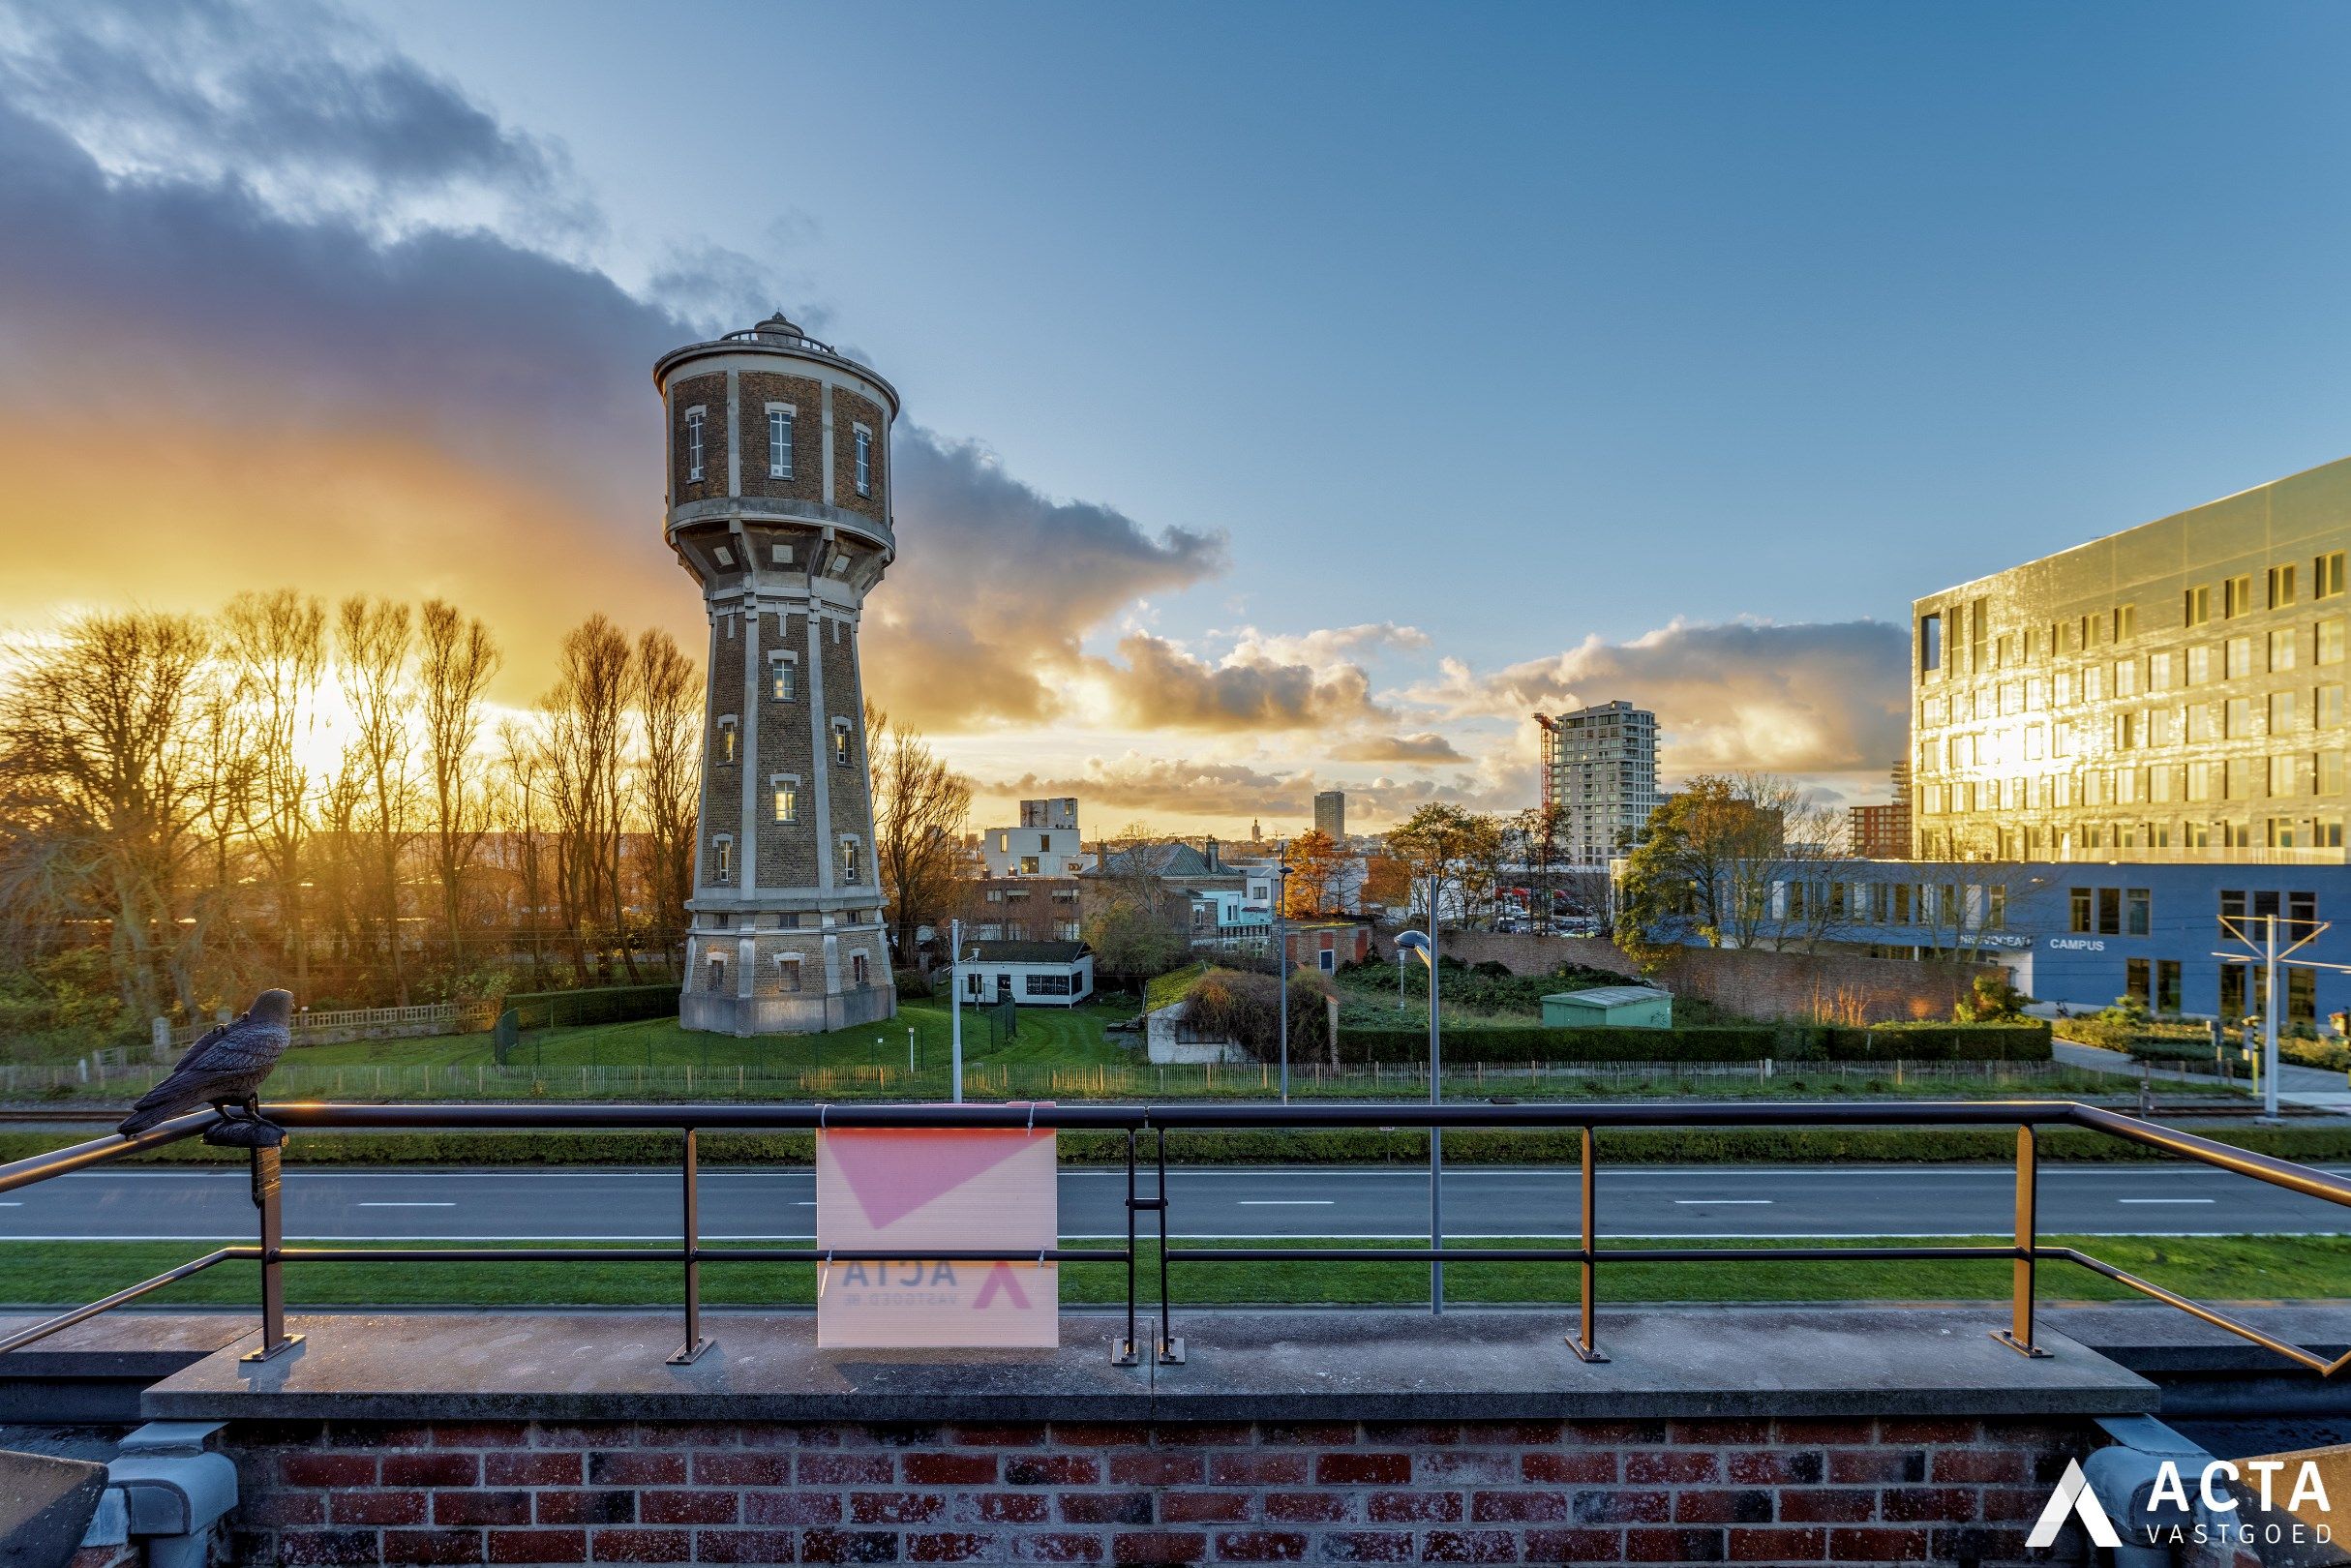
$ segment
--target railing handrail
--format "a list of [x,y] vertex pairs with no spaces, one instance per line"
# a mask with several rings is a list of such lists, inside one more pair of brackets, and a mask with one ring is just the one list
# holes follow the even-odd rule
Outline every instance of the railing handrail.
[[[697,1133],[724,1129],[1065,1129],[1126,1133],[1128,1234],[1124,1251],[1049,1251],[1053,1261],[1123,1264],[1129,1272],[1128,1333],[1112,1352],[1125,1365],[1137,1358],[1137,1214],[1156,1212],[1159,1231],[1159,1359],[1181,1361],[1182,1342],[1172,1338],[1167,1272],[1170,1262],[1268,1261],[1308,1253],[1293,1248],[1180,1249],[1169,1245],[1166,1141],[1169,1131],[1315,1128],[1569,1130],[1581,1132],[1582,1245],[1576,1248],[1446,1249],[1433,1212],[1429,1249],[1315,1250],[1324,1260],[1430,1261],[1434,1311],[1443,1260],[1576,1262],[1582,1270],[1580,1332],[1569,1342],[1582,1360],[1601,1361],[1594,1334],[1595,1271],[1603,1261],[1803,1261],[1844,1257],[2013,1260],[2013,1326],[1993,1336],[2029,1357],[2044,1354],[2034,1343],[2035,1268],[2042,1260],[2073,1262],[2328,1375],[2351,1364],[2351,1351],[2332,1360],[2266,1335],[2074,1249],[2040,1245],[2036,1213],[2037,1129],[2072,1125],[2351,1208],[2351,1180],[2075,1101],[2018,1100],[1866,1102],[1789,1101],[1341,1103],[816,1103],[393,1105],[299,1102],[266,1106],[268,1119],[292,1129],[672,1129],[681,1133],[684,1219],[677,1251],[628,1251],[626,1256],[684,1265],[687,1329],[680,1363],[700,1356],[699,1264],[736,1258],[738,1250],[704,1247],[697,1232]],[[1771,1247],[1718,1251],[1671,1248],[1601,1249],[1595,1216],[1597,1131],[1618,1128],[1999,1125],[2016,1128],[2017,1219],[2012,1246]],[[286,1332],[282,1268],[286,1261],[549,1260],[603,1258],[607,1250],[289,1249],[283,1246],[279,1151],[257,1147],[251,1153],[261,1245],[221,1250],[94,1303],[0,1339],[2,1354],[225,1261],[257,1258],[262,1268],[263,1345],[250,1359],[268,1359],[300,1342]],[[135,1136],[102,1137],[0,1166],[1,1192],[200,1134],[219,1115],[196,1111]],[[1137,1195],[1138,1141],[1157,1135],[1159,1179],[1153,1198]],[[821,1259],[825,1254],[806,1251],[748,1253],[757,1260]],[[1020,1259],[1045,1254],[972,1251],[955,1257]]]

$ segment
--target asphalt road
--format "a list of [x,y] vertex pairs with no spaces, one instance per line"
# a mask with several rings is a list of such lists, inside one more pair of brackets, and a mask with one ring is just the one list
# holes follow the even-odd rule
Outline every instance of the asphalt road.
[[[2012,1178],[2005,1169],[1978,1167],[1603,1167],[1599,1223],[1610,1238],[1934,1236],[2001,1234],[2013,1224]],[[288,1240],[675,1239],[678,1219],[678,1176],[663,1170],[288,1171],[284,1186]],[[2044,1166],[2039,1204],[2044,1234],[2351,1234],[2351,1211],[2222,1172],[2187,1166]],[[1427,1234],[1428,1177],[1410,1169],[1178,1169],[1170,1174],[1170,1232],[1190,1237],[1406,1237]],[[0,1240],[166,1239],[251,1240],[255,1223],[247,1177],[240,1171],[144,1171],[72,1174],[0,1196]],[[1443,1184],[1448,1235],[1457,1238],[1563,1236],[1578,1222],[1574,1170],[1457,1167]],[[806,1170],[707,1170],[700,1186],[706,1240],[810,1240],[815,1232],[814,1175]],[[1061,1222],[1067,1239],[1124,1235],[1124,1171],[1070,1169],[1060,1175]]]

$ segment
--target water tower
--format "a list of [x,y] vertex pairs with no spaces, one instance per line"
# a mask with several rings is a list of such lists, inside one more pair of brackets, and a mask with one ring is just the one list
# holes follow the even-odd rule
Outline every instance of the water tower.
[[666,353],[653,369],[666,415],[668,471],[665,536],[702,588],[709,624],[703,789],[679,1020],[686,1029],[743,1035],[828,1031],[892,1016],[895,1003],[875,850],[858,633],[861,605],[891,560],[889,430],[900,407],[894,389],[875,372],[810,338],[779,314],[746,330]]

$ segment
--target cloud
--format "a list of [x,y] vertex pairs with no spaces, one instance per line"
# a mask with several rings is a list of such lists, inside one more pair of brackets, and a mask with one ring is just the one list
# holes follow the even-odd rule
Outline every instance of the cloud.
[[1901,628],[1881,622],[1693,624],[1677,621],[1626,643],[1611,644],[1594,637],[1557,655],[1478,674],[1456,660],[1443,660],[1440,678],[1408,689],[1402,696],[1442,714],[1525,720],[1531,715],[1625,698],[1660,714],[1662,769],[1676,776],[1708,770],[1754,769],[1794,774],[1879,772],[1907,749],[1907,637]]
[[1091,817],[1085,827],[1090,835],[1115,829],[1100,813],[1153,813],[1221,818],[1311,815],[1315,784],[1310,774],[1281,775],[1236,763],[1208,763],[1149,757],[1131,751],[1115,759],[1088,758],[1081,773],[1045,778],[1032,772],[1014,780],[984,784],[981,793],[1011,798],[1076,796]]
[[[111,591],[175,608],[205,608],[241,584],[290,582],[319,593],[443,591],[487,614],[516,636],[504,695],[525,697],[545,683],[551,652],[541,622],[631,604],[699,644],[700,599],[671,559],[646,498],[660,482],[659,418],[649,366],[724,313],[789,303],[761,296],[762,264],[725,251],[682,249],[659,282],[677,300],[637,299],[604,273],[488,227],[411,227],[393,235],[355,209],[281,200],[219,169],[269,166],[248,144],[283,136],[312,146],[306,168],[394,194],[473,181],[527,192],[556,178],[529,144],[399,59],[352,62],[342,25],[308,10],[278,14],[321,29],[256,40],[243,14],[201,6],[159,13],[157,44],[126,22],[38,12],[0,60],[0,297],[41,305],[0,315],[0,413],[14,456],[0,525],[14,542],[0,614],[26,614],[88,583],[87,542],[49,527],[95,474],[138,468],[108,503]],[[1139,594],[1181,588],[1225,569],[1223,535],[1208,528],[1147,529],[1111,506],[1050,499],[972,443],[902,426],[894,448],[901,558],[868,607],[867,665],[874,693],[914,722],[943,730],[1054,717],[1091,668],[1080,642]],[[189,150],[174,162],[132,155],[178,142]],[[191,57],[180,75],[166,55],[176,38]],[[100,94],[108,109],[74,110],[76,94]]]
[[489,223],[546,241],[582,239],[599,226],[592,207],[578,194],[561,150],[515,130],[347,15],[301,0],[251,7],[223,0],[158,0],[109,7],[70,0],[19,0],[14,31],[0,33],[0,88],[24,112],[72,136],[111,178],[240,185],[274,212],[297,220],[336,215],[386,239],[427,226],[445,227]]
[[1390,763],[1424,765],[1468,761],[1448,739],[1432,731],[1408,736],[1388,735],[1356,739],[1335,746],[1328,754],[1331,760],[1339,762]]
[[903,426],[894,440],[900,553],[886,586],[869,600],[866,615],[872,679],[884,704],[921,727],[948,732],[1002,722],[1040,722],[1063,714],[1088,667],[1112,679],[1127,673],[1090,661],[1079,650],[1082,638],[1139,595],[1190,586],[1222,572],[1228,559],[1222,533],[1169,527],[1153,532],[1114,508],[1090,502],[1056,501],[1007,473],[984,447]]
[[1394,715],[1371,701],[1370,677],[1359,665],[1341,664],[1323,670],[1304,662],[1286,662],[1238,649],[1213,665],[1170,641],[1135,631],[1116,645],[1125,667],[1102,663],[1096,670],[1118,723],[1140,729],[1167,728],[1216,732],[1281,731],[1391,721]]

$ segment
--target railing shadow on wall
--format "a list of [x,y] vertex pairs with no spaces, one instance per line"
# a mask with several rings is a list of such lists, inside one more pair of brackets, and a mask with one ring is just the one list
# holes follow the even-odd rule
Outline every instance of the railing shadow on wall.
[[[2351,1181],[2095,1106],[2063,1101],[1875,1102],[1330,1104],[529,1104],[443,1105],[286,1103],[264,1108],[282,1127],[308,1130],[508,1131],[672,1130],[679,1132],[680,1235],[677,1248],[344,1248],[285,1245],[280,1151],[251,1151],[257,1244],[219,1248],[153,1278],[0,1338],[0,1353],[15,1350],[225,1263],[253,1262],[260,1269],[261,1343],[245,1360],[266,1361],[300,1342],[286,1331],[284,1270],[302,1263],[669,1263],[681,1268],[682,1341],[674,1362],[691,1361],[708,1342],[702,1331],[700,1266],[706,1263],[822,1264],[900,1261],[898,1253],[710,1246],[699,1237],[699,1131],[1048,1128],[1124,1134],[1127,1223],[1123,1248],[930,1251],[924,1256],[949,1262],[1054,1262],[1124,1269],[1126,1332],[1111,1346],[1118,1364],[1182,1361],[1185,1342],[1174,1335],[1170,1274],[1177,1266],[1279,1262],[1551,1263],[1577,1270],[1574,1326],[1566,1341],[1583,1361],[1602,1362],[1595,1318],[1602,1269],[1627,1263],[1755,1264],[1840,1261],[2008,1261],[2012,1267],[2009,1322],[1992,1337],[2029,1358],[2045,1354],[2035,1342],[2038,1265],[2072,1263],[2329,1376],[2350,1364],[2286,1342],[2071,1247],[2041,1245],[2037,1214],[2038,1131],[2051,1127],[2076,1127],[2350,1208]],[[1600,1135],[1608,1129],[1996,1126],[2015,1129],[2014,1238],[2007,1245],[1703,1248],[1658,1246],[1602,1248],[1596,1211]],[[1340,1129],[1562,1131],[1579,1133],[1581,1182],[1574,1247],[1181,1247],[1169,1243],[1168,1136],[1192,1131],[1291,1131]],[[219,1119],[209,1110],[181,1117],[136,1136],[106,1136],[0,1166],[0,1193],[196,1137]],[[1144,1224],[1156,1232],[1157,1301],[1146,1308],[1137,1291]],[[1156,1316],[1148,1348],[1139,1330]]]

